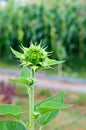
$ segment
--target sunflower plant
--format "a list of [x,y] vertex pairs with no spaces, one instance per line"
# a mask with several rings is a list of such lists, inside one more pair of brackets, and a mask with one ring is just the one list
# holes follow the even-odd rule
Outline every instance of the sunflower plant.
[[26,129],[30,130],[34,130],[34,126],[36,122],[37,123],[39,124],[39,130],[42,130],[44,126],[58,116],[58,115],[60,111],[61,110],[66,108],[70,106],[68,104],[64,104],[64,92],[62,91],[37,103],[36,105],[34,102],[34,89],[36,81],[35,80],[35,73],[41,69],[47,69],[54,65],[59,64],[65,61],[57,61],[49,58],[50,53],[46,51],[46,47],[42,47],[41,44],[35,44],[35,46],[32,42],[29,48],[27,48],[22,45],[21,46],[22,53],[18,52],[11,48],[12,53],[20,60],[22,66],[23,66],[20,73],[19,77],[15,79],[10,79],[14,82],[20,83],[24,85],[26,87],[29,98],[29,121],[26,123],[21,120],[22,111],[20,107],[15,105],[11,105],[3,104],[5,105],[0,105],[0,115],[4,116],[8,116],[15,119],[16,120],[4,120],[0,121],[0,126],[1,130],[4,130],[5,127],[5,130],[26,130]]

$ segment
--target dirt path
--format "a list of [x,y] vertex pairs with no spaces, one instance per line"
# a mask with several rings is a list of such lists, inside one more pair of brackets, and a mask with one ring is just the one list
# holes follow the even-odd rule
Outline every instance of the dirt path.
[[59,89],[68,90],[80,92],[86,92],[86,84],[76,83],[70,82],[66,82],[58,80],[48,79],[43,79],[39,78],[38,80],[37,78],[38,84],[38,86],[46,87],[50,88]]
[[[80,92],[86,92],[86,83],[82,83],[72,82],[64,81],[52,78],[48,77],[46,79],[46,76],[40,76],[40,74],[38,75],[36,75],[36,80],[38,81],[37,86],[45,87],[50,88],[57,89],[68,90]],[[17,77],[17,75],[10,74],[0,73],[0,81],[3,81],[8,82],[10,78],[15,77]]]

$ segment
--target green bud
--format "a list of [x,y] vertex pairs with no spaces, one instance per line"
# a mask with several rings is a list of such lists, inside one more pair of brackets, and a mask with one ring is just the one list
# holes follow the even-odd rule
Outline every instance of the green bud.
[[40,66],[40,63],[45,62],[45,60],[47,56],[47,52],[42,48],[41,47],[40,45],[37,46],[32,44],[31,45],[25,53],[25,60],[28,64],[28,60],[32,65],[39,66]]
[[53,65],[55,65],[63,62],[65,61],[59,61],[53,60],[49,58],[48,59],[49,52],[47,52],[46,53],[45,48],[41,47],[41,44],[37,45],[35,43],[35,45],[31,43],[30,47],[28,48],[27,48],[22,45],[21,48],[23,52],[24,53],[20,53],[11,48],[12,51],[15,56],[19,59],[20,59],[21,65],[31,66],[31,67],[36,69],[41,67],[42,68],[46,68],[46,69]]

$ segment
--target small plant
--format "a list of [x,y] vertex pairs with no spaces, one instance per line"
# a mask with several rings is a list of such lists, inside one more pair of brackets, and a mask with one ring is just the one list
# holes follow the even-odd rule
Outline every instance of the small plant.
[[[22,121],[18,122],[18,121],[7,120],[9,121],[1,121],[0,124],[0,128],[2,128],[2,130],[4,130],[3,124],[5,124],[7,129],[8,130],[10,130],[10,128],[13,130],[26,130],[26,129],[30,130],[34,130],[34,124],[37,123],[39,124],[39,130],[42,130],[43,126],[47,124],[47,123],[51,121],[58,116],[59,112],[63,109],[69,107],[69,105],[65,104],[64,103],[64,93],[63,91],[47,98],[40,102],[34,105],[34,89],[36,81],[35,80],[35,74],[38,70],[43,69],[47,69],[51,67],[53,65],[54,65],[64,62],[62,61],[57,61],[49,58],[47,57],[51,54],[50,53],[45,51],[46,48],[42,47],[41,48],[41,44],[37,45],[35,43],[35,45],[31,43],[30,47],[28,48],[21,46],[21,51],[22,49],[23,53],[18,52],[11,48],[11,49],[13,53],[20,61],[23,66],[21,70],[19,78],[15,79],[12,79],[13,82],[17,82],[22,84],[26,87],[28,95],[29,95],[29,121],[26,123],[25,123]],[[0,105],[0,115],[6,116],[10,116],[18,120],[22,119],[21,118],[22,113],[21,108],[15,105]]]

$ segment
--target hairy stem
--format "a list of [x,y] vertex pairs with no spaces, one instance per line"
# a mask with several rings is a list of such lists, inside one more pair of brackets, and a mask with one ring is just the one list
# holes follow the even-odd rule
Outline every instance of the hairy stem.
[[[30,86],[29,90],[28,88],[29,100],[29,130],[34,130],[34,86]],[[35,74],[33,69],[32,72],[32,77],[34,80],[34,74]]]
[[32,86],[29,91],[29,123],[30,125],[29,130],[34,130],[34,116],[33,118],[34,112],[34,87]]

